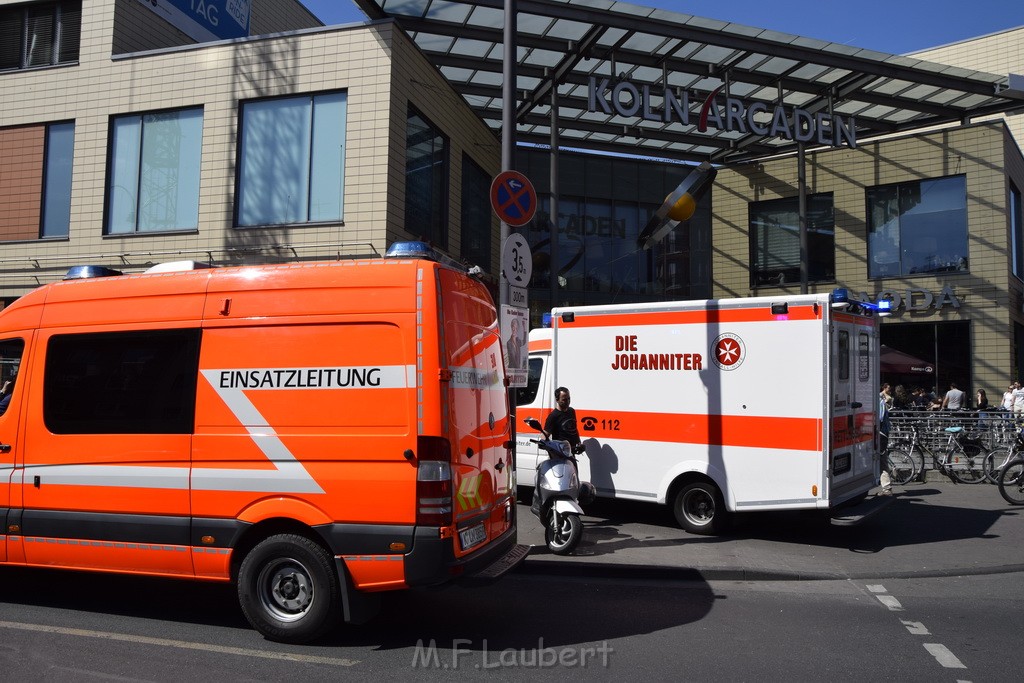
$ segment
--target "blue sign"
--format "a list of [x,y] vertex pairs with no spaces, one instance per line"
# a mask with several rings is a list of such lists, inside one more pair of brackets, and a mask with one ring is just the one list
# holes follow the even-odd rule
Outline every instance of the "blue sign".
[[144,5],[190,37],[199,42],[206,42],[245,37],[249,35],[251,0],[138,0]]

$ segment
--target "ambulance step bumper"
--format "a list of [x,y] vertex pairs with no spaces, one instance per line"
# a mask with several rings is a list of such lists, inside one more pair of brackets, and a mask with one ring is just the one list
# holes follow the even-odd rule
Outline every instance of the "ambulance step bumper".
[[486,583],[496,580],[517,567],[524,561],[530,550],[530,545],[514,544],[507,553],[485,568],[462,580],[461,583]]
[[895,500],[892,496],[876,496],[867,498],[859,504],[839,509],[831,516],[831,524],[838,526],[854,526],[884,509]]

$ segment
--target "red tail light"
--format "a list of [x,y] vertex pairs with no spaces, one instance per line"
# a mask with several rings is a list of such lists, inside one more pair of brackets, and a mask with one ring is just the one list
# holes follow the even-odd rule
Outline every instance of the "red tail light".
[[452,490],[451,448],[447,439],[439,437],[419,437],[417,445],[417,508],[416,521],[417,525],[437,526],[446,526],[452,524],[452,511],[453,507]]

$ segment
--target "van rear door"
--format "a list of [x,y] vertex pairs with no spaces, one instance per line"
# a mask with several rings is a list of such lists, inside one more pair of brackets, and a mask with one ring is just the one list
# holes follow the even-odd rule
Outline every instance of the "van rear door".
[[511,450],[505,447],[509,437],[509,413],[502,352],[495,307],[483,285],[459,272],[440,268],[444,329],[444,340],[449,376],[447,397],[453,473],[453,517],[458,537],[454,543],[456,558],[483,547],[510,529],[512,521],[512,474]]

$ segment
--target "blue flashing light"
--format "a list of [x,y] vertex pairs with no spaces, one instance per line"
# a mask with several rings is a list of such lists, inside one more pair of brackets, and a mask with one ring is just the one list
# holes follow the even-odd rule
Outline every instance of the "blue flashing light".
[[418,258],[435,260],[435,255],[433,250],[426,242],[420,241],[402,241],[394,242],[387,250],[384,258]]
[[891,312],[891,306],[892,302],[886,299],[882,299],[877,302],[877,308],[880,313],[887,313]]
[[550,328],[552,321],[552,317],[550,312],[546,312],[542,314],[541,323],[543,328]]
[[849,297],[847,288],[837,288],[833,290],[832,296],[833,304],[840,303],[844,304],[849,302]]
[[107,267],[91,265],[80,265],[69,268],[63,280],[88,279],[102,277],[121,276],[124,272]]

